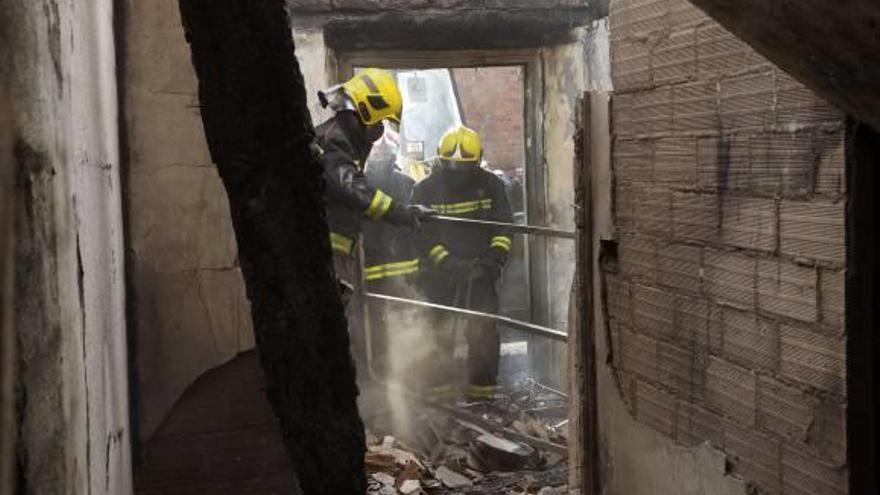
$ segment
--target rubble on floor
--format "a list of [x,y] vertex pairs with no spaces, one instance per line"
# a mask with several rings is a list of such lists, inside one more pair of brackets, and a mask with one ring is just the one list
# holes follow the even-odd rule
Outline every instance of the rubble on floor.
[[403,495],[531,494],[550,495],[566,493],[567,471],[565,446],[567,442],[567,404],[563,394],[528,381],[515,386],[512,392],[487,402],[446,405],[429,404],[411,408],[407,431],[395,431],[388,420],[389,411],[374,415],[368,423],[366,469],[369,476],[368,495]]

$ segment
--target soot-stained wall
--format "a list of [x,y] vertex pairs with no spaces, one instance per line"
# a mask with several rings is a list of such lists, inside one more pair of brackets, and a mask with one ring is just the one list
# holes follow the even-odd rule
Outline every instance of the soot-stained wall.
[[611,3],[611,51],[615,94],[612,104],[613,221],[618,256],[602,266],[612,368],[617,391],[633,418],[658,434],[637,464],[626,450],[637,446],[616,439],[613,419],[604,451],[613,463],[627,468],[625,475],[612,468],[608,478],[613,493],[648,493],[638,471],[656,482],[650,492],[690,492],[685,478],[657,476],[646,456],[670,456],[671,446],[707,446],[725,453],[728,473],[764,493],[809,494],[846,494],[844,280],[845,183],[843,115],[684,0],[618,0]]
[[18,355],[20,493],[30,494],[125,494],[131,491],[123,257],[112,1],[75,2],[69,0],[5,1],[0,17],[0,86],[8,89],[13,106],[10,119],[14,176],[16,328]]

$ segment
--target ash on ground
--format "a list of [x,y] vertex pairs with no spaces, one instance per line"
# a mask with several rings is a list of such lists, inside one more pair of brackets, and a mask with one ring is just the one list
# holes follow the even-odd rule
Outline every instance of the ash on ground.
[[492,400],[470,403],[461,400],[450,403],[436,403],[402,390],[385,392],[398,394],[397,400],[382,400],[380,387],[371,387],[364,395],[372,398],[373,406],[364,419],[368,429],[367,440],[366,468],[369,476],[368,495],[419,495],[516,494],[562,495],[568,493],[566,485],[568,476],[566,448],[568,438],[567,399],[562,393],[526,379]]

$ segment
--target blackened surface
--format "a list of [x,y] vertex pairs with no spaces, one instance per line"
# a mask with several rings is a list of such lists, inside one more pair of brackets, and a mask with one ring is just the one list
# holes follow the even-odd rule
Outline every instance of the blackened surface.
[[847,350],[847,383],[849,401],[847,419],[848,458],[850,463],[850,490],[853,494],[878,493],[876,464],[877,460],[877,389],[878,367],[877,362],[880,337],[878,315],[878,300],[880,296],[880,264],[877,257],[880,252],[880,203],[877,196],[880,189],[880,135],[866,125],[850,122],[847,131],[847,172],[850,192],[847,216],[847,246],[846,321],[848,339]]
[[551,11],[457,11],[451,10],[437,12],[430,15],[404,15],[389,13],[367,16],[342,17],[330,19],[325,25],[325,39],[328,45],[340,50],[379,49],[437,50],[533,47],[572,41],[572,29],[586,23],[590,17],[589,12]]
[[135,472],[140,464],[140,400],[137,334],[138,313],[136,287],[134,280],[134,259],[135,253],[132,248],[130,215],[132,194],[130,189],[131,159],[128,137],[128,109],[126,104],[128,84],[126,79],[127,67],[127,53],[129,2],[125,0],[114,0],[113,13],[117,84],[117,103],[119,111],[118,127],[120,162],[120,182],[122,190],[121,198],[123,221],[123,235],[126,301],[126,329],[128,368],[129,412],[129,426],[133,468]]
[[303,79],[297,63],[283,0],[180,0],[181,12],[198,79],[203,124],[211,154],[227,190],[248,297],[251,302],[256,340],[265,377],[268,399],[280,421],[282,435],[305,493],[317,495],[364,494],[363,458],[365,450],[363,427],[356,406],[357,392],[345,317],[331,266],[328,230],[322,204],[321,168],[308,149],[314,133],[307,108]]

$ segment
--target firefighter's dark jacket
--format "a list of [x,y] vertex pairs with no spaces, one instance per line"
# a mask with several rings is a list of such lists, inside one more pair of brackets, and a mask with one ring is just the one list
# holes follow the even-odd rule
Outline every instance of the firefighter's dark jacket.
[[[419,260],[415,250],[415,233],[410,229],[395,227],[384,222],[367,222],[363,226],[365,279],[369,282],[403,278],[408,279],[419,271]],[[391,196],[395,202],[405,203],[411,194],[415,181],[397,169],[392,162],[386,163],[370,162],[366,170],[366,176],[369,184]]]
[[369,184],[363,172],[363,166],[370,153],[372,146],[354,112],[343,111],[336,114],[317,128],[315,142],[322,159],[326,184],[325,199],[328,221],[331,232],[331,243],[334,251],[351,254],[354,247],[354,242],[361,229],[361,223],[364,217],[375,221],[392,220],[396,210],[404,206],[379,189]]
[[[441,215],[509,223],[513,220],[509,200],[503,183],[498,177],[474,164],[472,169],[454,170],[448,166],[441,164],[427,178],[415,185],[410,202],[427,206],[437,211]],[[443,267],[447,260],[480,261],[489,261],[501,264],[505,263],[512,244],[511,234],[496,228],[481,229],[432,222],[424,224],[418,243],[419,252],[423,259],[423,271],[427,272],[424,280],[429,286],[438,281],[442,285],[448,282],[449,276],[443,277]]]

